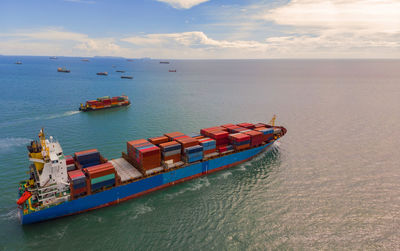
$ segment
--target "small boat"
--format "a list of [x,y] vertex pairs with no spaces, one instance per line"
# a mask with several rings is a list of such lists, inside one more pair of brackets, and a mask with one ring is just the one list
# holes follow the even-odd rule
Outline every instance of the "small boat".
[[81,59],[81,61],[85,62],[89,62],[89,59]]
[[116,72],[123,73],[125,73],[125,71],[121,70],[116,70]]
[[107,76],[108,74],[108,72],[99,72],[95,74],[98,75]]
[[131,76],[121,76],[122,79],[133,79],[133,77]]
[[53,57],[49,57],[49,59],[59,59],[55,56],[51,56]]
[[176,69],[170,69],[169,72],[176,72]]
[[17,61],[17,62],[14,63],[17,64],[19,65],[23,63],[21,61]]
[[160,61],[160,64],[169,64],[169,62],[167,61]]
[[133,62],[133,60],[131,59],[127,59],[128,62]]
[[64,67],[60,67],[56,70],[59,72],[68,73],[70,73],[70,70],[69,70]]

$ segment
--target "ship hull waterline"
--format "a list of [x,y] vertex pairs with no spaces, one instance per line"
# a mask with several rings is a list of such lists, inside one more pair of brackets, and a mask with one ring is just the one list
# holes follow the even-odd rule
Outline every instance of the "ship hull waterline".
[[160,173],[134,182],[118,186],[95,194],[89,195],[45,209],[24,215],[21,209],[19,211],[19,217],[22,224],[30,224],[54,219],[77,214],[117,204],[158,190],[209,174],[237,165],[250,160],[271,147],[274,141],[267,144],[254,148],[193,164],[167,172]]

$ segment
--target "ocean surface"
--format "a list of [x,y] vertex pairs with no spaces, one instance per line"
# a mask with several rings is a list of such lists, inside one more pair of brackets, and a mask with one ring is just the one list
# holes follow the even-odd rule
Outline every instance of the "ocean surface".
[[[192,60],[170,60],[170,64],[160,64],[158,60],[136,60],[132,62],[116,58],[90,58],[90,62],[84,62],[77,58],[20,57],[0,56],[0,250],[169,250],[263,250],[268,249],[299,250],[391,250],[400,248],[400,60]],[[248,162],[226,170],[181,184],[114,206],[78,215],[22,227],[18,220],[16,203],[18,182],[28,177],[27,143],[37,137],[40,127],[60,141],[66,154],[97,147],[106,158],[118,158],[125,149],[128,140],[158,136],[171,131],[198,132],[200,128],[235,122],[267,122],[277,113],[277,124],[285,126],[289,131],[273,149]],[[133,102],[130,107],[87,113],[78,112],[79,104],[87,100],[106,95],[114,96],[127,94]],[[133,75],[133,80],[121,79],[116,70],[126,70],[125,75]],[[72,73],[57,73],[56,68],[66,66]],[[110,76],[96,76],[100,71],[108,71]],[[169,73],[168,69],[176,69],[177,73]]]

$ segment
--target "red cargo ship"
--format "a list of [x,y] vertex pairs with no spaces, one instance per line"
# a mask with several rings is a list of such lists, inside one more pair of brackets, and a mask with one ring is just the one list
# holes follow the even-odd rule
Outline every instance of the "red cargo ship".
[[128,97],[124,95],[120,96],[112,97],[107,96],[88,101],[84,104],[81,104],[79,110],[82,111],[91,111],[104,109],[117,107],[126,106],[130,105],[130,101]]

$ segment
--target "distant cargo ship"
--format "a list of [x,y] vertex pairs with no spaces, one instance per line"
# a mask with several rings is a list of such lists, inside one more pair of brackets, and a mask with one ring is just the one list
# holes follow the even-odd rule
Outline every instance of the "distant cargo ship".
[[56,70],[59,72],[68,73],[70,73],[70,70],[65,68],[66,67],[60,67]]
[[131,76],[121,76],[122,79],[133,79],[133,77]]
[[55,56],[51,56],[53,57],[49,57],[49,59],[59,59]]
[[124,95],[120,96],[112,97],[107,96],[88,101],[84,104],[81,104],[79,110],[82,111],[91,111],[117,107],[126,106],[130,105],[130,101],[128,97]]
[[170,69],[169,72],[176,72],[176,70],[174,69]]
[[95,74],[97,75],[108,76],[108,72],[99,72],[97,73]]
[[17,61],[17,62],[14,63],[17,64],[19,65],[23,63],[21,61]]
[[160,64],[169,64],[171,62],[165,61],[160,61]]
[[51,137],[47,139],[42,129],[39,134],[39,141],[34,141],[28,146],[30,165],[30,178],[19,183],[19,198],[17,202],[19,209],[19,214],[22,224],[28,224],[80,213],[91,210],[112,205],[170,186],[233,166],[249,160],[267,149],[277,140],[287,132],[283,126],[274,126],[273,118],[272,123],[266,124],[262,123],[254,124],[249,123],[231,124],[202,129],[199,134],[189,136],[179,132],[167,133],[162,136],[153,138],[128,141],[126,153],[122,153],[122,158],[107,160],[95,149],[77,152],[73,156],[65,155],[60,144]]
[[85,62],[89,62],[91,60],[87,59],[81,59],[81,61]]
[[125,71],[123,70],[116,70],[116,72],[121,73],[125,73]]

